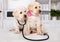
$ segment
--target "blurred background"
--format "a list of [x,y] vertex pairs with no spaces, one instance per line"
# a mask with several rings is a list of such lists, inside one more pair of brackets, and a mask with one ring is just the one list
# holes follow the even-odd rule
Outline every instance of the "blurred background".
[[40,3],[41,5],[41,12],[42,10],[40,18],[43,20],[44,26],[47,30],[48,34],[50,35],[50,39],[46,41],[43,42],[60,42],[60,0],[0,0],[0,42],[18,42],[16,41],[21,42],[19,41],[24,42],[29,42],[31,41],[26,41],[25,38],[24,40],[22,36],[14,34],[8,31],[12,28],[13,28],[14,24],[15,24],[15,20],[13,16],[12,15],[13,11],[16,7],[25,6],[27,9],[28,4],[35,1]]

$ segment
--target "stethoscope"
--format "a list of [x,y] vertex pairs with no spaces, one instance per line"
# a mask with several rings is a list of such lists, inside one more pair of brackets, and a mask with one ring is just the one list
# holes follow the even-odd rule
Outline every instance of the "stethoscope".
[[44,41],[49,39],[49,35],[46,33],[42,35],[47,36],[47,38],[43,39],[37,39],[39,40],[35,39],[30,39],[25,37],[24,34],[23,29],[24,31],[24,25],[26,24],[26,19],[24,24],[22,24],[17,20],[19,25],[23,26],[22,29],[22,35],[26,40],[35,41]]

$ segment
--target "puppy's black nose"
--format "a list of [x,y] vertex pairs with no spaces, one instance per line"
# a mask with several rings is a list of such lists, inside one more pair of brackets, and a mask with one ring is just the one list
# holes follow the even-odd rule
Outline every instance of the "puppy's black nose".
[[41,11],[42,10],[39,10],[39,14]]
[[24,15],[24,18],[27,18],[27,15]]

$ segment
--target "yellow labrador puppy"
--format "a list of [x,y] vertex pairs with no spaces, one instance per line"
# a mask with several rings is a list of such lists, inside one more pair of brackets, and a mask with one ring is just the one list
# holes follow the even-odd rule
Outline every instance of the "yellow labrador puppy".
[[26,35],[30,34],[30,32],[39,34],[43,34],[46,33],[41,20],[40,21],[40,16],[39,16],[41,12],[41,7],[39,3],[37,2],[33,2],[29,4],[28,7],[28,13],[27,11],[28,18],[26,26],[25,24],[24,34],[28,34]]
[[[27,15],[26,15],[26,8],[25,7],[18,7],[18,8],[14,9],[14,11],[13,11],[13,15],[16,20],[16,22],[15,22],[16,24],[14,24],[14,28],[11,31],[14,31],[15,33],[20,33],[22,29],[22,25],[20,25],[20,24],[24,24],[25,22],[24,21],[27,19]],[[19,24],[19,23],[21,23]]]

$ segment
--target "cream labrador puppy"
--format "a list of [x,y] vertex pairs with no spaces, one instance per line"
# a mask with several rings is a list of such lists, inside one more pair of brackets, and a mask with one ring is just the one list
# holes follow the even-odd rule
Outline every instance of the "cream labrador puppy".
[[26,22],[24,22],[27,18],[26,12],[26,8],[24,7],[19,7],[15,9],[14,8],[13,15],[15,19],[15,23],[13,29],[9,31],[14,31],[16,33],[20,33],[22,30],[22,25],[19,24],[24,24]]
[[27,33],[27,35],[31,33],[32,32],[33,33],[42,34],[46,33],[44,27],[43,28],[43,23],[40,19],[40,16],[39,16],[41,12],[41,7],[39,3],[37,2],[33,2],[29,4],[28,7],[28,14],[27,12],[28,18],[26,26],[25,24],[24,32],[25,36]]

